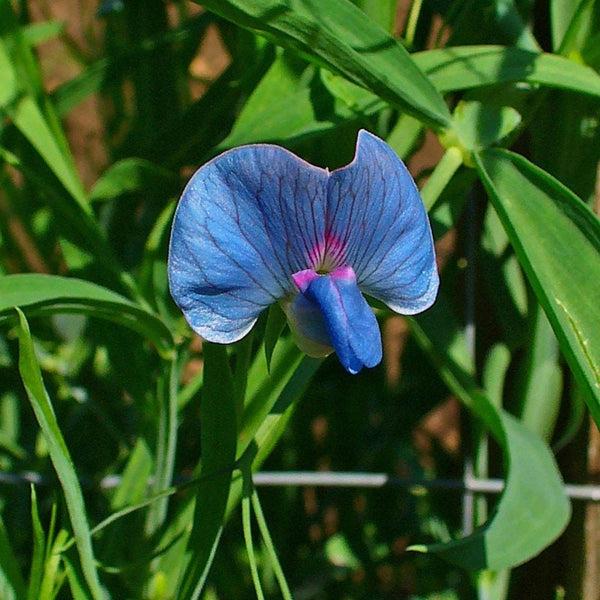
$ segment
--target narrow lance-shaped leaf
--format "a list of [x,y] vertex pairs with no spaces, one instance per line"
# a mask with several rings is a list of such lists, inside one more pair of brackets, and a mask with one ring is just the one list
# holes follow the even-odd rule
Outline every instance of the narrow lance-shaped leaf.
[[587,404],[596,422],[600,424],[600,317],[598,311],[598,301],[600,295],[600,222],[584,203],[556,180],[520,156],[504,150],[490,149],[475,155],[477,168],[523,268],[554,329],[562,351],[586,397]]
[[91,540],[91,534],[86,515],[82,492],[74,466],[56,419],[53,408],[44,385],[34,349],[27,321],[23,313],[17,309],[19,317],[19,369],[29,400],[46,442],[51,460],[55,469],[63,491],[80,558],[82,570],[89,590],[94,600],[103,600],[104,596],[100,587]]
[[[251,443],[256,443],[257,453],[253,463],[253,470],[260,466],[281,436],[298,400],[321,362],[302,355],[291,338],[287,336],[281,339],[274,349],[269,373],[265,353],[261,348],[256,354],[254,362],[249,371],[248,383],[246,391],[246,408],[239,429],[236,457],[241,457]],[[186,539],[181,534],[192,520],[194,515],[193,502],[189,501],[184,505],[178,505],[179,511],[169,522],[159,545],[170,549],[158,558],[159,568],[166,573],[169,584],[169,591],[175,598],[176,592],[174,584],[181,571],[181,555]],[[242,477],[238,470],[233,474],[225,519],[229,518],[240,501],[242,493]],[[207,512],[212,524],[205,524],[208,530],[212,527],[213,534],[220,525],[217,515]],[[199,568],[190,582],[202,583],[202,569]],[[215,376],[221,395],[225,390],[217,370]],[[194,554],[195,560],[200,556],[197,549]],[[231,382],[227,382],[227,389],[232,390]],[[215,410],[220,409],[217,403]],[[228,410],[235,409],[230,405]]]
[[80,179],[77,172],[64,135],[49,103],[41,107],[39,100],[43,90],[43,83],[32,53],[14,13],[10,1],[0,0],[0,113],[7,113],[16,126],[41,156],[85,214],[89,216],[90,208]]
[[233,379],[226,348],[221,345],[204,343],[205,373],[202,394],[202,426],[201,435],[202,465],[201,474],[204,478],[197,492],[193,528],[188,541],[188,550],[191,557],[184,575],[178,599],[185,600],[198,598],[207,576],[221,535],[236,455],[237,437],[237,422]]
[[27,313],[34,315],[44,315],[60,313],[79,313],[107,319],[126,326],[143,335],[153,342],[161,353],[167,355],[172,351],[173,343],[172,334],[164,322],[156,315],[146,310],[124,297],[108,289],[84,280],[51,275],[33,274],[17,274],[0,277],[0,322],[14,318],[14,307],[17,306]]
[[[428,77],[433,85],[440,93],[477,88],[508,82],[523,82],[553,88],[563,89],[584,94],[589,96],[600,97],[600,76],[591,68],[557,55],[529,51],[518,48],[492,45],[460,46],[429,50],[412,54],[412,59]],[[372,114],[385,106],[385,101],[367,90],[338,75],[327,74],[324,80],[331,93],[347,103],[351,109]]]
[[547,53],[539,53],[515,48],[490,45],[488,46],[459,46],[414,53],[413,58],[416,63],[428,76],[436,88],[441,92],[479,87],[501,82],[522,81],[545,86],[559,88],[600,97],[600,76],[589,67],[574,62],[563,57]]
[[450,116],[444,101],[413,61],[407,51],[389,34],[372,21],[358,8],[346,0],[299,0],[293,3],[281,0],[204,0],[200,3],[210,10],[239,25],[266,34],[279,44],[289,47],[304,54],[373,92],[388,102],[399,107],[435,128],[447,127]]

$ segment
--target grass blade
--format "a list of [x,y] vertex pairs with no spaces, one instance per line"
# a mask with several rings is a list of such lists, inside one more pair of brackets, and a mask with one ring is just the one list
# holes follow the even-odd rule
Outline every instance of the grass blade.
[[197,599],[202,590],[221,535],[230,489],[231,478],[234,466],[237,442],[237,425],[234,383],[225,346],[204,342],[205,372],[202,394],[202,426],[201,435],[202,467],[201,474],[203,478],[196,495],[196,504],[193,523],[193,528],[188,541],[189,562],[182,581],[178,597],[182,600]]
[[476,155],[477,168],[519,260],[552,326],[566,360],[585,394],[588,406],[597,424],[600,424],[600,322],[597,303],[600,293],[600,222],[583,202],[548,174],[518,155],[500,149],[488,149]]
[[73,463],[59,428],[50,399],[45,388],[35,353],[27,321],[23,313],[17,309],[19,317],[19,369],[29,400],[45,439],[51,459],[62,487],[81,563],[81,567],[91,594],[94,600],[103,600],[104,596],[100,587],[91,540],[91,534],[86,515],[82,492]]
[[104,318],[129,327],[151,340],[163,355],[167,356],[171,353],[173,345],[172,334],[164,322],[157,316],[124,297],[106,288],[84,280],[51,275],[33,274],[17,274],[0,277],[0,323],[5,320],[15,318],[13,309],[16,305],[29,314],[42,315],[61,313],[77,313]]
[[264,33],[280,44],[300,51],[322,65],[340,74],[437,129],[448,126],[450,115],[443,100],[401,44],[367,17],[362,11],[347,0],[298,0],[292,3],[282,0],[204,0],[200,3],[208,9],[241,26]]

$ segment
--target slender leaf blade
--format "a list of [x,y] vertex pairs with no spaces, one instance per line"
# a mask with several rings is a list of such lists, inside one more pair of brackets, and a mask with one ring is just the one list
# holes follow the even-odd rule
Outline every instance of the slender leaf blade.
[[68,192],[87,216],[91,214],[87,198],[63,133],[50,104],[43,101],[43,82],[33,54],[15,15],[10,2],[6,0],[0,0],[0,91],[0,108],[0,112],[5,112],[13,121],[15,125],[42,157]]
[[[412,59],[428,77],[437,90],[442,94],[449,92],[471,89],[511,82],[522,82],[581,93],[589,96],[600,97],[600,76],[592,69],[561,56],[545,53],[534,52],[517,48],[492,45],[458,46],[429,50],[412,54]],[[331,93],[345,102],[352,110],[372,114],[385,107],[385,101],[366,89],[339,75],[326,73],[323,80]]]
[[106,288],[84,280],[53,275],[35,274],[17,274],[0,277],[0,322],[14,317],[13,307],[17,306],[29,314],[44,315],[64,312],[79,313],[108,319],[126,326],[150,339],[163,354],[167,354],[173,349],[173,339],[170,330],[160,318],[124,297]]
[[[246,102],[228,137],[219,144],[219,149],[231,148],[238,145],[261,141],[280,142],[284,140],[292,140],[315,134],[332,128],[340,118],[331,110],[322,110],[317,117],[318,99],[315,98],[315,67],[297,59],[287,53],[278,56]],[[345,117],[353,115],[347,109]],[[326,91],[321,89],[321,96]],[[328,103],[325,97],[323,104]]]
[[600,425],[600,316],[597,302],[600,296],[600,222],[584,203],[556,180],[534,165],[516,154],[501,149],[488,149],[476,155],[476,166],[519,260],[537,296],[549,319],[564,355],[579,384],[585,392],[587,404],[596,422]]
[[296,0],[292,2],[284,0],[202,0],[202,5],[238,25],[266,34],[278,43],[300,52],[357,84],[368,89],[386,101],[401,108],[414,116],[436,128],[448,126],[450,115],[444,101],[414,62],[406,50],[389,34],[372,21],[359,9],[346,0]]
[[33,547],[27,595],[27,600],[35,600],[40,598],[40,591],[44,574],[46,541],[39,514],[35,488],[32,484],[30,497],[31,499],[31,513],[33,536]]
[[440,93],[492,85],[503,82],[520,81],[564,89],[595,96],[600,96],[600,77],[593,69],[560,56],[547,53],[539,53],[518,48],[489,45],[481,46],[459,46],[425,51],[413,54],[413,60],[428,77]]
[[179,179],[174,173],[147,160],[139,158],[126,158],[115,163],[108,168],[95,183],[90,193],[90,201],[94,202],[111,200],[123,195],[133,193],[141,193],[145,190],[158,188],[171,191],[175,194],[179,187]]
[[237,424],[234,383],[225,346],[204,342],[205,372],[202,394],[202,424],[201,437],[202,465],[201,474],[203,478],[197,493],[193,528],[188,541],[189,563],[184,575],[178,597],[182,600],[196,599],[202,590],[220,538],[223,526],[236,454],[237,440]]
[[51,459],[62,487],[81,562],[81,567],[91,594],[94,600],[103,600],[104,596],[100,586],[91,540],[91,532],[87,520],[82,492],[71,457],[57,422],[51,402],[44,385],[34,349],[27,321],[23,313],[17,309],[19,316],[19,369],[29,400],[45,439]]

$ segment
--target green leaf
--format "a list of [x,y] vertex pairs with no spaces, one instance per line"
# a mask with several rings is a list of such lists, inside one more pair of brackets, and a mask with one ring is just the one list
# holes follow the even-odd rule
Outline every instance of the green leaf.
[[380,110],[387,105],[377,96],[368,90],[349,81],[344,77],[333,73],[325,69],[321,69],[320,72],[322,82],[331,94],[342,101],[349,109],[355,113],[369,115]]
[[66,25],[61,21],[48,21],[42,22],[32,23],[26,26],[23,30],[25,38],[30,45],[35,46],[59,36],[63,31]]
[[581,7],[594,1],[592,0],[550,0],[550,13],[552,32],[552,46],[554,51],[558,51],[561,46],[564,42],[565,36],[572,25],[574,17],[581,11]]
[[596,422],[600,425],[600,320],[597,303],[600,293],[600,223],[584,203],[556,180],[520,156],[501,149],[489,149],[475,155],[477,168],[520,262],[535,292],[549,319],[564,355],[579,384],[585,392],[587,404]]
[[38,104],[38,98],[43,98],[43,87],[40,75],[32,53],[15,16],[9,1],[0,0],[0,91],[0,113],[5,112],[29,142],[33,146],[82,210],[89,215],[91,211],[80,179],[76,170],[63,133],[49,103]]
[[472,363],[464,332],[459,329],[443,296],[440,296],[433,308],[413,321],[412,330],[418,342],[434,363],[448,386],[485,425],[502,448],[506,473],[504,491],[490,519],[470,535],[447,543],[412,548],[420,551],[433,552],[465,568],[476,570],[488,569],[496,571],[521,564],[536,555],[559,536],[569,520],[570,507],[557,466],[547,445],[515,418],[493,404],[475,383]]
[[[557,55],[533,52],[511,47],[485,45],[483,46],[459,46],[425,51],[412,54],[412,58],[440,93],[470,89],[510,82],[523,82],[568,90],[596,97],[600,96],[600,76],[590,68]],[[330,92],[347,103],[352,110],[372,114],[385,107],[386,103],[375,94],[338,75],[326,74],[323,79]]]
[[33,274],[17,274],[0,277],[0,322],[14,318],[13,308],[18,306],[31,315],[46,315],[60,313],[77,313],[107,319],[131,328],[152,341],[163,355],[168,356],[172,350],[174,342],[170,331],[160,318],[120,295],[108,289],[84,280],[51,275]]
[[543,439],[549,443],[552,439],[563,397],[563,371],[559,355],[558,344],[545,314],[539,305],[535,302],[535,307],[532,311],[532,326],[530,332],[530,342],[526,349],[526,356],[521,372],[516,378],[517,384],[513,395],[518,399],[521,419],[528,428],[535,432]]
[[[157,402],[159,407],[157,423],[157,435],[154,479],[151,486],[152,491],[157,494],[169,487],[172,483],[177,445],[178,421],[178,400],[177,395],[180,373],[177,357],[173,356],[169,362],[164,362],[162,372],[157,383]],[[147,515],[145,532],[154,534],[163,525],[166,518],[168,505],[168,497],[160,499],[153,503]]]
[[392,32],[395,22],[395,17],[397,4],[396,0],[352,0],[354,4],[362,10],[371,20],[375,22],[386,31]]
[[329,563],[337,567],[343,567],[349,569],[355,569],[361,566],[361,562],[354,552],[347,539],[343,533],[338,532],[327,539],[324,548],[324,553]]
[[27,600],[39,600],[40,596],[41,586],[44,574],[46,542],[44,533],[39,515],[35,488],[32,484],[30,497],[31,499],[31,513],[33,536],[33,554],[31,563],[27,596]]
[[462,149],[464,154],[468,156],[472,152],[498,143],[509,135],[521,123],[521,116],[512,106],[503,106],[488,102],[484,103],[477,101],[461,101],[457,105],[452,118],[452,128],[444,134],[444,146],[449,147],[455,145]]
[[237,439],[237,422],[233,379],[225,346],[205,342],[203,346],[205,358],[205,373],[202,394],[202,418],[201,441],[202,463],[201,475],[202,479],[196,497],[196,503],[192,531],[188,541],[189,563],[183,578],[178,597],[182,600],[197,599],[204,585],[221,535],[230,489],[231,478],[235,463]]
[[[239,435],[237,456],[241,457],[251,444],[255,443],[257,453],[252,463],[253,470],[259,468],[282,435],[294,411],[296,405],[322,361],[303,356],[289,336],[281,340],[277,345],[273,355],[271,371],[267,374],[265,353],[262,348],[257,351],[255,360],[250,370],[247,391],[247,411],[243,417],[240,429],[243,433]],[[160,557],[160,569],[165,572],[169,581],[177,577],[181,570],[182,540],[178,540],[193,518],[193,506],[188,501],[170,521],[160,543],[161,547],[170,545],[169,551]],[[231,481],[226,517],[230,516],[241,500],[243,487],[241,474],[236,470]],[[220,394],[223,390],[223,385],[219,380],[220,390]],[[180,598],[173,589],[172,596]],[[221,402],[222,396],[216,396]],[[215,538],[214,546],[219,542]]]
[[19,568],[19,564],[9,540],[4,523],[0,516],[0,590],[6,600],[19,600],[25,597],[25,583]]
[[[83,575],[75,553],[70,555],[62,553],[63,546],[69,538],[69,534],[65,529],[61,529],[54,539],[54,527],[56,512],[56,503],[53,506],[52,522],[48,536],[48,542],[46,550],[46,556],[44,576],[39,592],[39,596],[36,597],[37,600],[54,600],[58,587],[60,587],[64,578],[63,563],[67,565],[70,559],[77,567],[79,576],[79,587],[85,591],[85,600],[93,600]],[[71,590],[74,598],[78,598],[71,583]],[[53,539],[52,545],[49,541]]]
[[554,90],[544,96],[544,103],[535,111],[535,116],[530,122],[528,126],[530,158],[534,163],[555,177],[585,201],[593,200],[596,193],[597,167],[600,156],[600,122],[598,118],[600,112],[598,98],[574,94],[560,90]]
[[492,301],[492,307],[496,321],[502,330],[503,338],[512,351],[527,344],[528,340],[528,329],[526,320],[528,309],[528,299],[526,279],[512,250],[506,233],[493,207],[489,206],[484,217],[481,244],[482,249],[480,261],[488,292]]
[[597,48],[600,37],[597,26],[598,18],[600,14],[600,5],[594,0],[563,0],[558,3],[554,1],[551,7],[553,44],[557,53],[588,65],[597,70],[600,65],[600,53]]
[[590,68],[557,55],[533,52],[517,48],[488,45],[490,46],[460,46],[426,51],[412,54],[414,61],[429,78],[438,91],[442,93],[491,85],[503,82],[515,82],[519,81],[565,89],[595,96],[600,96],[600,76]]
[[[284,140],[291,140],[311,135],[330,129],[339,121],[341,116],[353,116],[347,109],[344,115],[337,116],[329,105],[331,101],[322,85],[318,88],[319,79],[315,67],[287,53],[278,56],[246,102],[228,137],[219,145],[219,149],[229,148],[244,144],[260,141],[280,142]],[[320,103],[324,107],[320,110]]]
[[285,314],[278,304],[273,304],[268,311],[267,320],[264,337],[264,344],[267,368],[267,370],[270,370],[270,365],[274,350],[277,343],[281,339],[281,334],[287,322]]
[[123,195],[142,191],[146,189],[160,188],[164,190],[172,190],[174,195],[179,187],[179,179],[174,173],[147,160],[139,158],[126,158],[111,165],[99,178],[90,192],[90,201],[94,202],[111,200]]
[[72,460],[63,438],[49,397],[46,391],[36,357],[27,321],[23,313],[17,309],[19,317],[19,370],[31,405],[46,442],[50,457],[62,487],[81,562],[81,567],[90,592],[95,600],[103,600],[104,596],[100,587],[91,540],[91,534],[85,512],[85,507],[82,492]]
[[285,0],[203,0],[202,5],[238,25],[266,34],[276,42],[308,56],[319,64],[343,75],[355,83],[368,89],[387,102],[400,108],[436,128],[448,126],[449,112],[443,100],[413,61],[408,53],[395,39],[366,17],[362,11],[346,0],[296,0],[292,2]]
[[268,416],[293,374],[305,357],[290,337],[280,341],[275,346],[268,368],[266,351],[259,351],[256,355],[255,359],[249,370],[244,411],[239,433],[237,457],[241,457],[255,438],[257,432]]

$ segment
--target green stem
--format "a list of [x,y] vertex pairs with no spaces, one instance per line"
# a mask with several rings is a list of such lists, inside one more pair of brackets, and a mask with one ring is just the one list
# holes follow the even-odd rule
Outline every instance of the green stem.
[[236,359],[234,374],[234,387],[236,414],[238,420],[238,424],[242,422],[244,407],[244,403],[248,379],[248,374],[252,357],[253,331],[242,340],[235,345]]
[[248,555],[252,578],[258,600],[264,600],[264,595],[263,593],[254,552],[251,528],[251,513],[250,496],[246,493],[242,499],[242,509],[243,529],[244,537]]
[[405,36],[405,40],[408,46],[412,48],[414,45],[414,41],[418,20],[421,10],[422,0],[414,0],[411,7],[407,23]]
[[455,146],[450,146],[447,150],[420,192],[427,211],[431,210],[450,181],[458,169],[463,163],[463,155],[460,149]]
[[[157,465],[153,487],[153,493],[157,494],[169,488],[172,481],[177,443],[178,391],[179,370],[178,357],[174,356],[171,360],[168,369],[168,373],[164,374],[160,384],[162,389],[160,394],[159,425],[156,456]],[[148,533],[153,533],[162,525],[166,516],[168,504],[168,497],[166,496],[155,502],[149,512],[146,527]]]
[[252,496],[252,504],[258,525],[267,551],[284,600],[293,600],[292,596],[274,546],[262,509],[258,495],[254,489]]

